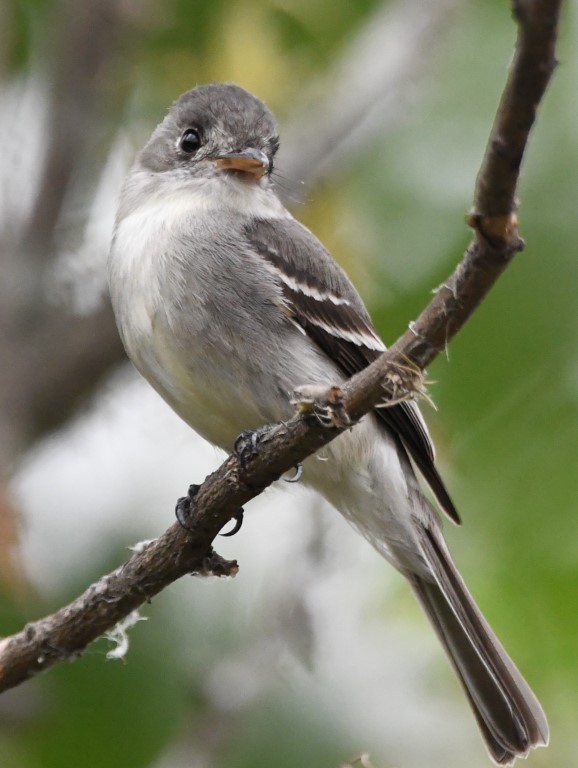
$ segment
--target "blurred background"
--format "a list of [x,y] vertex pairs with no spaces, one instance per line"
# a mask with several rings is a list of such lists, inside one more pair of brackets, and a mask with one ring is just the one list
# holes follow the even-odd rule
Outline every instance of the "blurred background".
[[[172,522],[175,499],[219,464],[223,457],[184,426],[125,362],[107,300],[104,271],[119,186],[135,153],[179,93],[206,81],[235,81],[266,100],[279,117],[282,145],[276,180],[287,204],[327,245],[358,285],[386,342],[394,340],[426,304],[432,290],[450,273],[470,239],[464,220],[516,37],[507,2],[492,0],[228,0],[6,0],[0,8],[0,601],[0,635],[58,608],[129,555],[128,546],[159,534]],[[236,580],[185,579],[157,597],[130,631],[124,662],[107,657],[115,639],[101,639],[76,663],[62,666],[0,697],[0,758],[3,768],[251,768],[336,767],[367,751],[375,768],[476,768],[490,765],[470,711],[440,648],[401,578],[335,514],[299,488],[280,483],[249,506],[241,534],[216,545],[221,555],[239,559],[241,570]],[[551,723],[552,745],[528,758],[529,768],[575,765],[578,706],[578,340],[577,182],[578,144],[576,4],[566,4],[557,72],[537,118],[520,186],[523,251],[449,350],[429,369],[430,393],[439,410],[423,405],[438,448],[440,466],[463,519],[462,529],[445,526],[453,554],[481,607],[542,701]]]

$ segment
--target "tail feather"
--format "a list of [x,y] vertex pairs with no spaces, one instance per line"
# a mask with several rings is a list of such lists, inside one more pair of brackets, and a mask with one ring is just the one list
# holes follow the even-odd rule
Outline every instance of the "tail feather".
[[436,581],[430,581],[417,574],[408,574],[413,590],[440,638],[465,690],[492,758],[499,765],[509,765],[519,756],[525,756],[532,748],[548,744],[549,735],[548,724],[539,702],[480,612],[457,570],[441,537],[430,530],[423,529],[423,552]]

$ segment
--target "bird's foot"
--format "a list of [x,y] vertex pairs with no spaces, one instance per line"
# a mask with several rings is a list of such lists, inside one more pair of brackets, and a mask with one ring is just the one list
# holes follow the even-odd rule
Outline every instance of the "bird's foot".
[[236,521],[232,529],[225,533],[219,534],[224,537],[229,537],[233,536],[240,531],[243,523],[244,517],[244,509],[240,508],[236,514],[231,518]]
[[[187,495],[178,499],[176,504],[175,513],[177,520],[183,529],[189,532],[194,532],[194,525],[195,499],[201,486],[192,483],[188,488]],[[221,534],[222,536],[229,537],[234,535],[242,528],[244,511],[242,507],[233,517],[235,524],[229,532]]]
[[175,514],[178,521],[182,528],[190,532],[193,530],[192,521],[195,505],[195,498],[199,490],[200,486],[192,483],[188,488],[187,495],[178,499],[175,508]]
[[335,385],[328,388],[322,385],[303,385],[294,390],[291,402],[299,413],[306,417],[313,417],[322,427],[327,428],[347,429],[354,424],[346,412],[343,394],[341,387]]
[[[261,427],[256,430],[245,430],[236,439],[234,445],[234,451],[239,458],[242,469],[246,470],[250,461],[258,455],[260,445],[265,442],[271,433],[278,428],[279,424],[269,424]],[[299,462],[294,467],[295,473],[293,476],[284,478],[286,482],[295,483],[301,479],[303,472],[303,465]],[[238,521],[238,526],[229,534],[222,535],[232,535],[240,529],[242,523]]]
[[255,430],[244,430],[236,439],[234,445],[234,450],[240,461],[242,468],[246,469],[250,461],[257,456],[259,445],[265,441],[267,437],[277,425],[265,425]]

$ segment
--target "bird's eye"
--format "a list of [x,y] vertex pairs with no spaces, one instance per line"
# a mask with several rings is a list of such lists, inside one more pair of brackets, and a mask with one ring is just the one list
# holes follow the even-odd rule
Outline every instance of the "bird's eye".
[[192,154],[196,152],[201,145],[201,139],[198,131],[194,129],[187,129],[183,134],[180,140],[180,147],[186,154]]

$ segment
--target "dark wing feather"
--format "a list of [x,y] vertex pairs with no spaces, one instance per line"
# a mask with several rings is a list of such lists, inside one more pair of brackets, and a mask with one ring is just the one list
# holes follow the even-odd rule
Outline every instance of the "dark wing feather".
[[[338,365],[346,376],[354,375],[374,360],[386,349],[373,326],[364,304],[347,276],[317,239],[307,229],[294,219],[261,220],[255,219],[245,228],[245,234],[252,247],[276,271],[287,304],[299,324],[316,344]],[[440,505],[454,522],[460,523],[459,516],[435,466],[434,448],[417,405],[412,402],[403,402],[390,407],[378,409],[374,412],[389,430],[405,447],[434,493]],[[323,274],[324,285],[315,279],[318,274]]]

